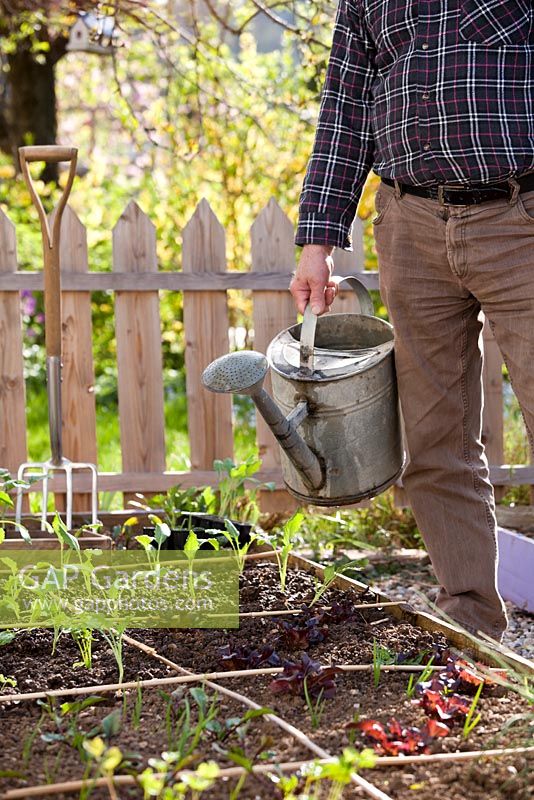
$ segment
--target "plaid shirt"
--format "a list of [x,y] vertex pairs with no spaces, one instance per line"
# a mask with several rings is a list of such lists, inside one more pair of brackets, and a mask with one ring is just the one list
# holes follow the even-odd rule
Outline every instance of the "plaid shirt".
[[299,203],[299,219],[295,242],[328,244],[351,250],[350,230],[366,178],[371,168],[380,176],[415,185],[494,183],[534,170],[534,10],[528,0],[338,0],[332,46],[322,95],[313,150],[308,164]]

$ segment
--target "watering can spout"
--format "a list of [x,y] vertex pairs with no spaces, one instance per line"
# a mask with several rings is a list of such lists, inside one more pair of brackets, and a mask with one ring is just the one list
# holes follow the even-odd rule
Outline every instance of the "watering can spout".
[[202,376],[202,384],[211,391],[221,393],[232,393],[249,395],[280,445],[307,485],[314,490],[320,489],[325,480],[324,469],[319,459],[296,430],[297,427],[307,414],[307,405],[304,400],[286,417],[262,386],[269,368],[267,359],[264,355],[255,351],[239,351],[220,357],[207,366]]

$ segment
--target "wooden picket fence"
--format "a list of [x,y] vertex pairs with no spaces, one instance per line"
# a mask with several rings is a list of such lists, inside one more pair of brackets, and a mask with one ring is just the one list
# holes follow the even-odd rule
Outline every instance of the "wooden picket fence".
[[[162,491],[178,483],[187,486],[214,483],[213,459],[233,456],[233,440],[231,396],[208,393],[201,385],[201,372],[211,360],[229,351],[227,289],[252,290],[254,347],[264,352],[274,335],[296,321],[295,309],[287,289],[295,263],[294,226],[273,198],[251,226],[251,272],[227,271],[225,248],[225,232],[206,200],[201,200],[182,233],[183,243],[181,270],[158,271],[155,227],[135,202],[130,202],[113,229],[113,264],[110,272],[90,272],[85,228],[71,208],[64,210],[61,243],[63,339],[63,442],[65,455],[74,460],[98,463],[92,346],[91,291],[110,290],[114,293],[118,389],[122,472],[99,474],[99,491],[124,493],[125,500],[135,492],[149,493]],[[18,271],[15,228],[6,215],[0,211],[0,465],[14,471],[27,457],[26,414],[20,291],[43,289],[43,272]],[[166,471],[159,289],[183,292],[186,373],[191,472]],[[489,329],[485,329],[485,393],[484,439],[491,464],[491,478],[496,486],[534,482],[534,469],[526,465],[512,469],[503,465],[503,410],[501,356]],[[368,288],[378,288],[377,272],[363,271],[362,228],[358,218],[353,226],[354,253],[336,249],[334,256],[337,274],[358,274]],[[263,465],[262,476],[282,486],[278,447],[261,419],[256,429]],[[343,292],[336,302],[336,311],[357,310],[357,303],[349,292]],[[77,481],[77,508],[83,507],[88,486],[82,475]],[[54,479],[57,492],[65,488],[60,475]]]

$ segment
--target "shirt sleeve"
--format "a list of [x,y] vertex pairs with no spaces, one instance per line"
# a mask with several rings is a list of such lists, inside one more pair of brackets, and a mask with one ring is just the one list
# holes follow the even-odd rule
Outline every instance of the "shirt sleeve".
[[295,244],[301,246],[308,243],[332,245],[352,251],[350,231],[365,181],[373,164],[374,146],[371,124],[372,84],[376,74],[373,56],[374,48],[367,34],[357,0],[338,0],[332,43],[321,100],[313,149],[307,167],[299,202],[299,216]]

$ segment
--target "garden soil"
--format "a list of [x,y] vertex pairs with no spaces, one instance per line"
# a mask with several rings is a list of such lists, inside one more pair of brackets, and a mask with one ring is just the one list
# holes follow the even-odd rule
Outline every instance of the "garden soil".
[[[16,680],[12,701],[0,707],[3,736],[0,763],[0,790],[83,777],[84,766],[76,749],[61,737],[51,715],[34,701],[16,701],[17,693],[118,682],[117,665],[103,638],[95,634],[91,669],[72,666],[81,656],[71,636],[62,634],[52,655],[52,632],[41,630],[21,633],[10,643],[0,648],[0,673]],[[337,753],[350,744],[359,749],[366,745],[361,734],[348,731],[345,726],[355,719],[374,719],[385,724],[393,716],[405,724],[420,726],[427,720],[423,710],[406,695],[408,673],[383,673],[376,687],[372,672],[336,674],[336,695],[325,702],[318,724],[314,727],[305,701],[299,696],[272,693],[270,676],[228,678],[219,682],[243,694],[287,720],[329,752]],[[534,791],[532,758],[518,757],[459,763],[408,765],[402,768],[383,767],[364,771],[364,776],[396,800],[530,800]],[[108,744],[119,747],[133,770],[139,772],[164,751],[173,749],[172,727],[185,696],[189,698],[194,721],[196,706],[188,686],[143,689],[141,704],[136,689],[122,695],[104,694],[104,701],[79,713],[77,727],[86,734],[101,733],[102,720],[113,712],[119,722]],[[373,663],[373,642],[406,659],[446,644],[443,636],[391,618],[386,609],[370,608],[328,628],[327,638],[306,648],[308,656],[324,665]],[[280,624],[271,617],[245,618],[237,630],[132,630],[129,634],[180,666],[198,672],[223,671],[221,649],[274,647],[281,658],[295,660],[303,654],[280,640]],[[483,693],[477,707],[482,719],[466,741],[458,724],[448,737],[432,742],[433,753],[529,745],[525,702],[517,695],[498,688]],[[234,765],[224,751],[234,747],[258,764],[312,758],[309,750],[260,716],[249,723],[243,740],[235,729],[223,742],[211,733],[198,745],[192,767],[201,760],[215,759],[221,767]],[[314,578],[305,572],[289,570],[286,592],[281,592],[276,564],[267,561],[248,566],[241,580],[241,612],[293,608],[309,603],[314,595]],[[126,642],[123,655],[125,681],[176,675],[172,669]],[[264,775],[248,778],[238,798],[245,800],[282,797],[274,782]],[[246,709],[234,700],[219,696],[216,718],[223,721],[242,717]],[[320,603],[362,602],[356,592],[327,591]],[[205,800],[228,798],[236,779],[222,782],[201,797]],[[142,798],[141,789],[120,787],[119,798]],[[343,798],[363,798],[360,788],[346,787]],[[92,799],[109,798],[108,790],[94,789]],[[206,690],[211,701],[214,692]]]

